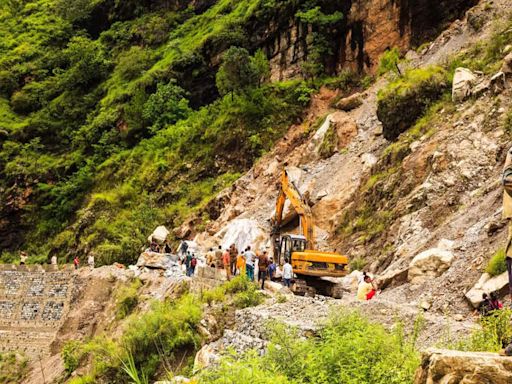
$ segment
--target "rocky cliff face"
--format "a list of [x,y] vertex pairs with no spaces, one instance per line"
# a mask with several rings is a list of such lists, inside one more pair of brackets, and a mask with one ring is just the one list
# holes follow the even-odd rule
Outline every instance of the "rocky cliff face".
[[[450,22],[462,16],[467,9],[478,2],[474,0],[438,1],[412,0],[374,0],[370,1],[354,0],[347,0],[334,3],[332,8],[341,12],[345,16],[331,37],[335,42],[335,47],[328,61],[328,70],[333,73],[346,69],[369,72],[374,71],[383,52],[392,47],[399,47],[403,52],[410,47],[416,47],[434,37]],[[311,28],[292,17],[274,20],[264,29],[256,28],[256,34],[271,58],[273,79],[284,79],[298,75],[302,61],[307,57],[309,48],[308,39],[312,32]]]

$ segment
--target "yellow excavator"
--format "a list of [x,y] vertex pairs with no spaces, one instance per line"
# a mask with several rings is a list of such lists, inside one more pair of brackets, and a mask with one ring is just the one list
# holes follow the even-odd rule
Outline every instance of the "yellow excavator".
[[[338,298],[342,297],[342,289],[329,277],[344,277],[348,271],[348,258],[340,254],[315,250],[315,239],[313,217],[310,206],[293,182],[289,179],[288,172],[284,169],[281,176],[279,193],[276,203],[275,215],[271,219],[272,230],[271,235],[275,260],[278,265],[282,265],[286,257],[290,262],[297,278],[292,290],[299,295],[318,293]],[[287,198],[289,199],[299,217],[300,235],[290,234],[281,234],[284,207]]]

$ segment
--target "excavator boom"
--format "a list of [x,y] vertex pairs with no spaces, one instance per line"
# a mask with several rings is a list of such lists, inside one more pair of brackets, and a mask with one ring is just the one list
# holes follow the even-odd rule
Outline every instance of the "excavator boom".
[[[310,207],[297,188],[289,178],[286,170],[283,170],[280,181],[280,188],[276,203],[275,216],[271,219],[272,229],[272,238],[274,245],[274,254],[278,262],[284,258],[288,258],[291,262],[295,274],[301,277],[303,282],[307,280],[309,285],[316,285],[318,288],[319,279],[329,277],[340,277],[346,275],[347,271],[348,260],[346,256],[331,252],[324,252],[315,250],[315,238],[312,212]],[[281,230],[283,219],[283,212],[286,199],[289,199],[300,219],[300,235],[295,235],[287,234],[281,235]],[[324,287],[330,284],[324,281],[322,281]]]
[[298,189],[289,178],[285,168],[282,173],[280,182],[281,186],[276,203],[276,210],[275,215],[272,221],[273,227],[273,234],[278,234],[282,224],[282,217],[285,203],[287,198],[289,199],[299,217],[301,231],[306,240],[308,249],[315,249],[313,218],[311,209],[300,193]]

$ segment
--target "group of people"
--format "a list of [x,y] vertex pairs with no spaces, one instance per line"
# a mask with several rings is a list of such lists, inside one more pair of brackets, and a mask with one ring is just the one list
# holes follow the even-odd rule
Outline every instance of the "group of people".
[[194,254],[189,251],[188,250],[184,258],[180,261],[185,265],[186,275],[190,277],[194,275],[196,266],[197,266],[197,258]]
[[[261,289],[264,289],[266,280],[274,280],[276,275],[277,266],[272,257],[269,257],[268,252],[264,250],[257,254],[252,249],[249,245],[240,253],[235,244],[232,244],[227,248],[223,250],[221,245],[215,251],[212,247],[206,255],[206,262],[208,266],[216,268],[223,268],[226,272],[228,280],[233,276],[240,275],[246,275],[250,281],[254,281],[256,267],[258,274],[258,279],[261,283]],[[283,267],[283,285],[290,287],[293,276],[292,267],[287,259]]]
[[154,240],[152,240],[148,249],[146,249],[146,252],[151,251],[149,252],[160,253],[172,253],[172,249],[167,240],[164,241],[163,244],[159,244]]

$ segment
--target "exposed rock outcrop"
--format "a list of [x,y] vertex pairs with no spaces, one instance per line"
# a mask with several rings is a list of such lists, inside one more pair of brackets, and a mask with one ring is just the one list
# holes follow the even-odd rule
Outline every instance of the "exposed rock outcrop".
[[460,102],[471,96],[473,87],[477,81],[477,76],[470,70],[466,68],[456,68],[453,80],[452,89],[452,102]]
[[445,272],[450,266],[454,257],[452,252],[438,248],[434,248],[425,251],[415,256],[409,265],[408,276],[408,280],[413,284],[418,284],[428,279],[439,276]]
[[424,353],[422,360],[421,367],[417,370],[414,384],[510,384],[512,381],[512,359],[509,357],[503,357],[493,353],[481,353],[431,349]]

